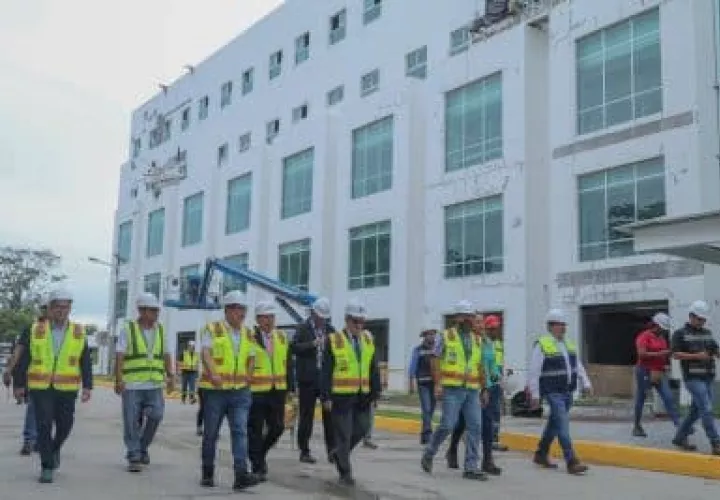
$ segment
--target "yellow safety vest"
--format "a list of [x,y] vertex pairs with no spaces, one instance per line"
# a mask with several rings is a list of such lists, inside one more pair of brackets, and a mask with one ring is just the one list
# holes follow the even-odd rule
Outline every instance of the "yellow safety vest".
[[191,352],[188,350],[183,351],[183,362],[182,371],[197,371],[198,363],[198,356],[197,352]]
[[69,322],[67,327],[62,345],[57,356],[55,355],[50,327],[48,321],[38,321],[32,326],[30,340],[30,365],[28,369],[28,390],[44,390],[52,387],[59,391],[75,392],[79,389],[81,380],[80,359],[86,344],[86,332],[82,325]]
[[495,362],[498,367],[502,368],[504,363],[504,344],[502,340],[495,340],[493,343],[495,355]]
[[361,360],[358,360],[353,346],[353,341],[348,341],[347,334],[344,330],[340,332],[330,334],[330,342],[331,350],[334,360],[334,366],[332,384],[332,394],[347,395],[361,393],[366,394],[370,392],[370,375],[371,363],[375,353],[375,345],[371,334],[366,331],[361,332],[360,341]]
[[211,349],[212,367],[213,372],[221,379],[221,387],[215,387],[208,376],[207,370],[203,371],[199,386],[204,389],[237,390],[248,387],[248,366],[249,356],[253,343],[250,330],[243,326],[240,334],[240,338],[237,355],[235,352],[231,335],[224,321],[208,323],[206,328],[212,335],[212,345]]
[[[278,390],[287,390],[287,364],[288,346],[286,334],[283,331],[275,330],[271,332],[273,349],[272,358],[264,347],[262,343],[256,343],[256,351],[254,371],[251,380],[251,389],[253,393],[266,392],[273,389]],[[264,337],[264,333],[260,332],[259,334]]]
[[469,389],[479,389],[483,383],[484,373],[481,369],[482,355],[480,340],[471,332],[467,333],[471,339],[471,346],[472,350],[469,361],[467,359],[461,336],[454,327],[443,332],[444,346],[444,351],[440,369],[441,375],[441,384],[446,387],[465,387]]
[[124,355],[123,368],[123,379],[124,383],[143,382],[155,382],[162,383],[165,379],[164,346],[164,327],[159,322],[154,331],[155,338],[152,355],[149,355],[146,340],[137,321],[129,321],[127,325],[127,348]]

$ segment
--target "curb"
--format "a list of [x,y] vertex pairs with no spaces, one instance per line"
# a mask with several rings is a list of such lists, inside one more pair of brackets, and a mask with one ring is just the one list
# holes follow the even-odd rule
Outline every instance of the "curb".
[[[698,454],[593,441],[574,440],[573,444],[576,452],[586,463],[619,467],[710,479],[720,479],[720,457]],[[420,421],[399,418],[375,416],[375,427],[385,431],[409,434],[419,434],[421,427]],[[532,453],[536,450],[539,437],[535,435],[509,432],[501,432],[501,441],[513,451]],[[551,449],[551,455],[556,458],[562,458],[562,452],[558,444],[554,443]]]

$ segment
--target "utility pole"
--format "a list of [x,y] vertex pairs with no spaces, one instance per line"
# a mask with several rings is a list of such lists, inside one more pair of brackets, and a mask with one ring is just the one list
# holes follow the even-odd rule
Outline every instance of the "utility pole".
[[113,271],[113,277],[110,314],[109,329],[109,340],[107,345],[108,349],[108,375],[112,375],[115,365],[115,350],[117,338],[116,323],[117,325],[117,313],[116,309],[117,299],[117,285],[119,277],[119,267],[124,261],[118,253],[113,253],[113,262],[109,262],[92,256],[88,257],[88,261],[108,267]]

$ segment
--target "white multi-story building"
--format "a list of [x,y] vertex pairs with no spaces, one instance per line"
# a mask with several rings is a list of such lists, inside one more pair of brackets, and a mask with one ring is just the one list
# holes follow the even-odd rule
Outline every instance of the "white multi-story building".
[[[615,229],[629,223],[720,208],[717,71],[718,2],[710,0],[533,0],[508,3],[511,11],[483,27],[475,21],[486,5],[480,0],[288,0],[279,8],[140,107],[132,115],[130,159],[122,166],[114,246],[121,260],[113,296],[117,318],[131,316],[134,298],[144,287],[167,296],[178,278],[201,270],[206,257],[226,257],[272,277],[331,298],[336,325],[347,300],[356,296],[366,303],[393,389],[403,387],[409,350],[424,327],[442,327],[456,300],[470,298],[481,311],[503,314],[507,366],[521,371],[548,306],[565,307],[600,392],[623,393],[630,389],[633,336],[655,309],[666,309],[681,322],[688,304],[699,297],[716,304],[720,297],[717,281],[702,263],[654,254],[635,255],[632,237]],[[144,174],[152,164],[161,165],[180,153],[187,168],[185,179],[158,192],[146,188]],[[166,310],[163,314],[168,332],[191,332],[217,313]],[[249,288],[251,302],[262,295]]]

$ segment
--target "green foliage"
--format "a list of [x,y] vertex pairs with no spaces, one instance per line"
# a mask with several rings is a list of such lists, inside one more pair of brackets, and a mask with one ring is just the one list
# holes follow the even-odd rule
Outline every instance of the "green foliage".
[[58,272],[61,258],[52,251],[10,247],[0,247],[0,310],[20,311],[26,309],[36,309],[40,302],[43,294],[47,292],[50,286],[65,279],[64,275]]
[[30,327],[37,314],[35,311],[27,309],[15,310],[0,308],[0,341],[12,342],[19,335]]

